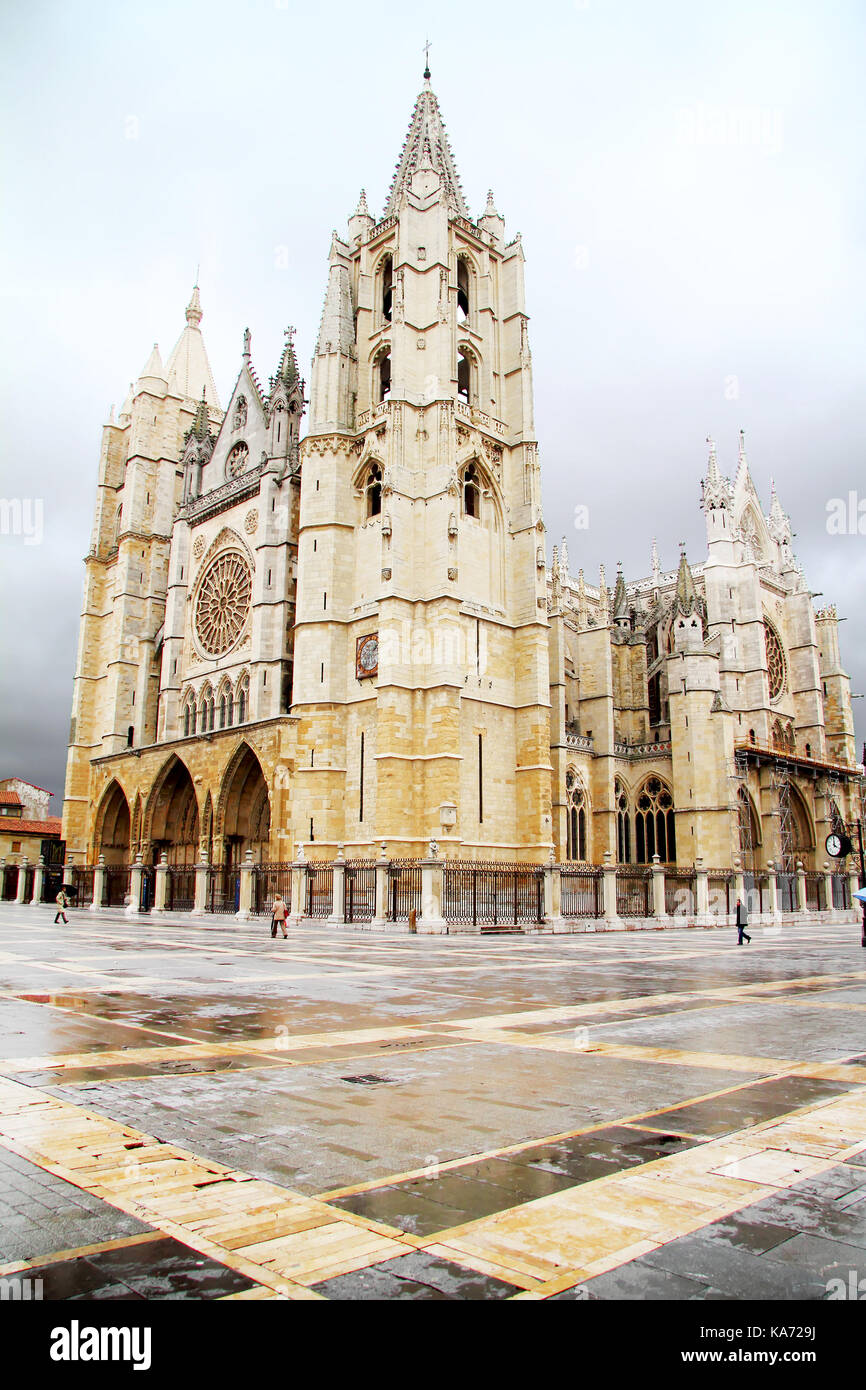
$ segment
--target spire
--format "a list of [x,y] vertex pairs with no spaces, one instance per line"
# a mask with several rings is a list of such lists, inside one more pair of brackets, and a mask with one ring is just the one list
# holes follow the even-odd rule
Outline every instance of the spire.
[[628,622],[628,605],[627,592],[621,564],[619,562],[614,595],[614,621]]
[[569,579],[570,571],[570,564],[567,540],[563,536],[561,550],[561,568],[563,581],[567,583]]
[[660,568],[657,541],[655,537],[652,539],[651,554],[651,570],[654,588],[658,588],[660,584]]
[[286,339],[277,375],[290,387],[294,386],[298,381],[299,374],[293,340],[295,331],[294,327],[290,326],[283,332]]
[[728,480],[722,476],[718,466],[715,440],[708,434],[707,441],[709,448],[709,455],[706,478],[702,481],[702,505],[706,513],[718,508],[726,509],[730,506],[731,498],[731,489]]
[[140,380],[144,378],[149,378],[164,381],[166,380],[165,372],[157,343],[154,343],[152,350],[147,361],[140,374]]
[[328,283],[316,349],[317,354],[325,354],[333,350],[354,356],[354,317],[348,267],[338,260],[333,260],[330,266]]
[[200,323],[203,315],[197,281],[185,311],[186,325],[167,362],[165,373],[170,392],[190,402],[197,402],[205,390],[212,409],[220,410],[218,394],[200,328]]
[[707,477],[708,484],[717,484],[720,480],[720,476],[717,461],[716,447],[715,442],[712,437],[708,435],[706,440],[709,447],[709,455]]
[[681,542],[681,553],[679,569],[677,578],[675,610],[688,615],[697,607],[698,599],[693,577],[686,557],[685,544]]
[[209,426],[208,413],[205,389],[203,387],[201,399],[198,404],[193,424],[190,432],[200,443],[207,437],[209,430]]
[[358,203],[354,216],[369,217],[370,215],[366,199],[365,189],[362,187]]
[[407,190],[416,171],[424,168],[433,169],[438,176],[450,210],[469,219],[469,214],[436,97],[429,84],[429,64],[425,69],[424,86],[416,101],[408,133],[396,168],[384,213],[387,217],[394,214],[401,196]]

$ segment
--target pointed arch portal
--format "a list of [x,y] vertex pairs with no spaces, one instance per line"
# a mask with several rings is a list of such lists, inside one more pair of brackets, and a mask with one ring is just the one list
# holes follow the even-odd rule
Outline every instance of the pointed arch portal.
[[129,861],[130,851],[130,828],[131,822],[129,806],[123,790],[116,781],[112,781],[104,794],[98,815],[95,839],[95,856],[104,855],[106,864],[124,865]]
[[152,791],[149,809],[150,835],[155,863],[159,863],[162,853],[166,853],[169,864],[192,865],[198,859],[199,839],[199,815],[197,798],[190,774],[184,763],[175,756],[161,773]]
[[220,794],[214,837],[214,854],[224,865],[233,866],[242,863],[248,850],[252,851],[253,859],[258,862],[267,859],[270,835],[270,806],[268,790],[259,760],[247,744],[241,744],[226,770]]

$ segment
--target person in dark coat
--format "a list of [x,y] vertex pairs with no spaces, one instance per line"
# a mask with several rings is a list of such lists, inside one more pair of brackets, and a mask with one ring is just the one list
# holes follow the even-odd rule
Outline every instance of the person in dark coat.
[[748,923],[748,914],[747,909],[738,898],[736,906],[736,922],[738,934],[738,945],[742,945],[745,939],[747,943],[751,941],[751,936],[747,933],[745,929]]

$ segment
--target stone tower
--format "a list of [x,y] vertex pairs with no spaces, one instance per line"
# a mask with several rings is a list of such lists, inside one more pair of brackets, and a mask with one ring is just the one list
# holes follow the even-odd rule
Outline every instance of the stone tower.
[[491,195],[477,220],[468,209],[427,70],[381,220],[371,217],[363,191],[345,236],[332,235],[326,296],[312,370],[309,432],[302,443],[293,706],[297,744],[292,802],[294,842],[370,846],[387,840],[390,853],[418,853],[434,837],[452,854],[545,858],[552,843],[548,641],[544,532],[520,237],[509,242]]

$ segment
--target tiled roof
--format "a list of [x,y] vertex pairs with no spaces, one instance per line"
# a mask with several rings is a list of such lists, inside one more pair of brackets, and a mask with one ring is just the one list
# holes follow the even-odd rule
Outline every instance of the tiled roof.
[[4,790],[0,790],[0,805],[19,805],[23,804],[20,795],[14,791]]
[[0,818],[0,833],[6,833],[16,836],[20,833],[47,836],[60,836],[62,823],[60,818],[51,818],[44,820],[24,820],[11,818]]

